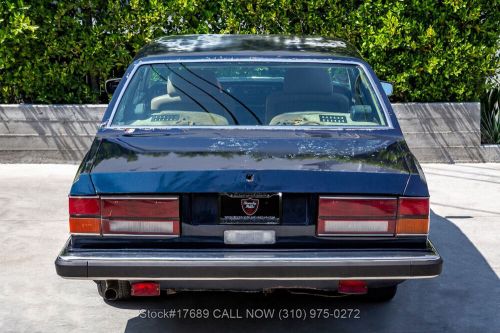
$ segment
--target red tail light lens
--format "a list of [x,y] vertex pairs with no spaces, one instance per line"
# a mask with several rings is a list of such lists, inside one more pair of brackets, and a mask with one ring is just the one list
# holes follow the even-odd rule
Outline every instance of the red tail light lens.
[[179,197],[151,198],[118,197],[114,198],[84,197],[69,197],[70,227],[70,233],[77,234],[130,235],[155,235],[180,236],[179,207]]
[[317,230],[317,234],[321,236],[332,235],[356,235],[365,234],[367,235],[394,234],[397,210],[397,199],[393,198],[340,198],[320,197],[319,202],[319,209]]
[[69,214],[73,216],[78,215],[92,216],[96,215],[100,215],[100,201],[98,197],[69,197]]
[[399,216],[415,216],[420,217],[425,216],[426,218],[429,214],[430,205],[429,202],[429,198],[419,198],[403,197],[399,199]]
[[322,198],[320,200],[319,210],[320,216],[351,217],[357,217],[361,218],[368,217],[380,217],[385,218],[390,217],[395,218],[397,204],[397,200],[393,198],[362,199],[352,198]]
[[141,219],[145,218],[150,219],[162,219],[179,218],[179,202],[177,197],[173,197],[171,198],[108,198],[102,198],[102,216],[104,219],[109,218],[119,218],[124,217],[128,219],[132,219],[137,218]]
[[180,231],[179,220],[179,201],[177,197],[172,197],[168,198],[102,198],[102,231],[103,235],[123,234],[136,235],[163,235],[178,236]]

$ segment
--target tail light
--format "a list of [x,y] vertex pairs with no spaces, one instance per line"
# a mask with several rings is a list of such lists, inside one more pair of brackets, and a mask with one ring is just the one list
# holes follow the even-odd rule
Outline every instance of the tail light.
[[375,235],[393,234],[395,229],[397,210],[397,199],[389,198],[340,198],[320,197],[319,202],[319,210],[317,230],[318,235],[322,236],[327,235],[360,235],[364,234]]
[[428,234],[429,230],[429,213],[430,211],[429,198],[416,198],[407,197],[399,199],[398,220],[396,230],[396,234],[400,236],[407,235]]
[[69,197],[69,225],[70,233],[75,234],[100,234],[101,230],[100,205],[99,197]]
[[338,197],[319,197],[319,205],[317,231],[318,236],[322,236],[337,235],[342,236],[354,235],[358,236],[363,235],[371,236],[384,235],[388,236],[397,235],[406,235],[427,234],[429,226],[429,198],[360,198]]
[[101,202],[102,216],[102,231],[103,235],[121,234],[144,235],[169,235],[178,236],[180,231],[179,224],[179,201],[177,197],[167,198],[102,198]]
[[180,236],[179,210],[179,197],[152,198],[146,197],[139,198],[127,197],[69,197],[70,217],[70,233],[77,233],[111,235],[139,235]]

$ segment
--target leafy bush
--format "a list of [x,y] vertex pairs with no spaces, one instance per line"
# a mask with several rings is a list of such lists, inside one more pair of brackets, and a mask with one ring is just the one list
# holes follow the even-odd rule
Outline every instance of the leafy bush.
[[451,0],[437,1],[433,0],[389,1],[374,0],[364,2],[356,12],[356,31],[359,35],[355,38],[363,54],[367,57],[379,76],[395,84],[395,96],[402,101],[465,101],[478,100],[483,90],[485,78],[492,75],[499,64],[499,60],[495,53],[498,49],[500,12],[498,0],[474,1]]
[[500,14],[498,0],[414,0],[391,2],[380,0],[355,1],[351,0],[223,0],[216,1],[198,0],[76,0],[72,1],[34,0],[2,0],[0,4],[0,102],[79,103],[107,102],[108,97],[103,91],[104,79],[120,76],[138,49],[156,37],[169,34],[196,33],[247,33],[302,34],[332,36],[347,39],[358,48],[380,77],[395,83],[395,101],[465,101],[478,99],[485,77],[492,75],[499,62],[495,52],[499,47],[498,43]]
[[500,144],[500,79],[498,76],[496,79],[492,79],[490,83],[490,87],[482,97],[481,100],[481,142],[487,144]]

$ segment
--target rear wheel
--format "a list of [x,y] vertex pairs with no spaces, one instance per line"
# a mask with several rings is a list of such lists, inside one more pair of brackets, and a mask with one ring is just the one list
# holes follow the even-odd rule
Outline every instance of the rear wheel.
[[130,283],[127,281],[121,281],[111,280],[109,281],[95,281],[97,284],[97,289],[99,294],[103,299],[107,301],[111,301],[124,300],[130,298]]
[[393,299],[393,298],[396,294],[397,290],[397,285],[392,286],[375,288],[369,288],[367,293],[366,296],[367,299],[374,302],[387,302]]

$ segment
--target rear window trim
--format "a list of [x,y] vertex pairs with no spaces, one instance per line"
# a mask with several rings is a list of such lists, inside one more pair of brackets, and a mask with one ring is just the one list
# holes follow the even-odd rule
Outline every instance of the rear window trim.
[[[332,59],[303,58],[299,59],[295,58],[271,58],[267,57],[229,58],[219,58],[209,58],[187,59],[177,58],[173,59],[141,60],[134,64],[132,70],[126,77],[126,81],[117,98],[110,116],[103,128],[120,130],[131,129],[144,129],[148,130],[159,129],[184,129],[188,128],[209,129],[254,129],[277,130],[370,130],[389,130],[394,129],[393,124],[386,105],[382,97],[382,94],[374,79],[363,62],[350,60]],[[248,125],[202,126],[198,125],[192,126],[134,126],[112,125],[114,117],[123,96],[127,88],[138,69],[142,66],[146,65],[180,63],[209,63],[212,62],[255,62],[294,63],[331,64],[342,64],[360,66],[373,88],[377,100],[383,111],[387,125],[385,126],[337,126],[328,125],[318,126],[288,126]]]

